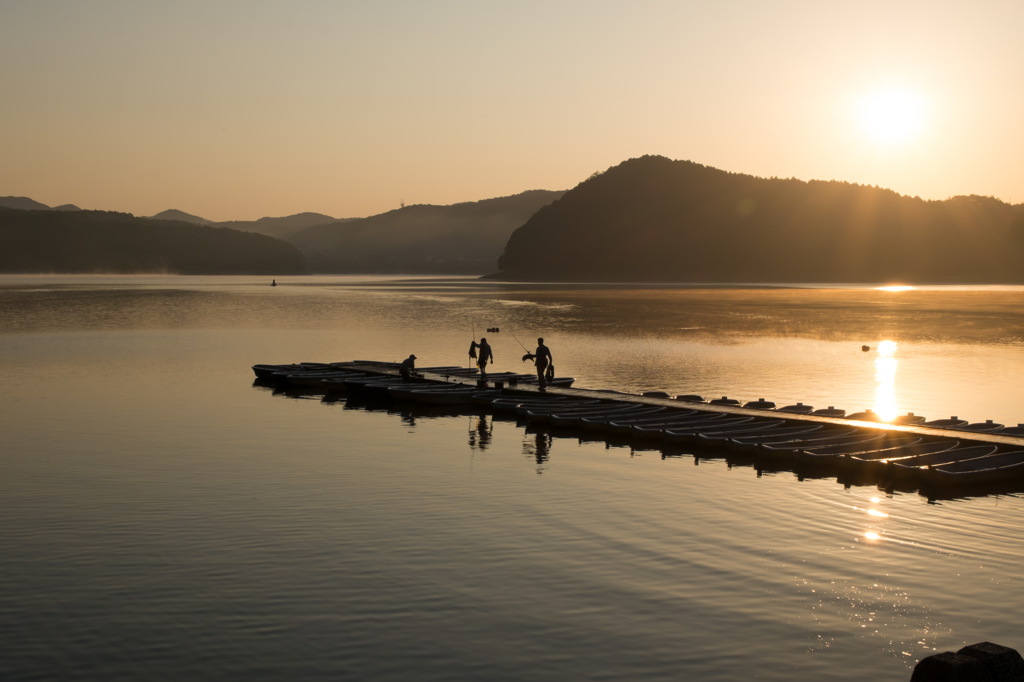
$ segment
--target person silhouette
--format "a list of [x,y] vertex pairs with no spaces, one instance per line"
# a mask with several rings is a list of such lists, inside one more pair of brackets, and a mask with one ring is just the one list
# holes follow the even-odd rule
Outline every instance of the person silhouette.
[[534,360],[538,376],[539,392],[546,392],[546,371],[549,365],[553,365],[553,359],[549,348],[544,344],[544,338],[538,338],[538,346],[535,353],[527,353],[522,360],[530,359]]
[[418,358],[412,353],[408,358],[401,363],[400,368],[400,374],[404,382],[409,382],[411,376],[416,376],[415,367],[415,360]]
[[278,286],[277,285],[276,282],[276,279],[273,279],[272,282],[271,286],[274,287]]
[[486,368],[488,362],[493,363],[493,354],[490,346],[487,342],[486,338],[482,337],[480,343],[472,342],[470,352],[471,358],[474,349],[479,349],[479,356],[477,362],[480,372],[482,381],[487,379]]

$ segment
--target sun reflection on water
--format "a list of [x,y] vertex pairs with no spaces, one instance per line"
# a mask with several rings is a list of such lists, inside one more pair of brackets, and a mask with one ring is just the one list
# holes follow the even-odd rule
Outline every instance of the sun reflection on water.
[[875,362],[877,386],[875,392],[876,396],[874,410],[883,421],[890,421],[899,415],[895,393],[895,378],[898,362],[894,356],[899,344],[891,340],[886,340],[879,343],[877,356]]
[[910,291],[916,288],[912,286],[900,285],[893,285],[887,286],[877,287],[876,290],[883,291],[893,292],[897,292]]

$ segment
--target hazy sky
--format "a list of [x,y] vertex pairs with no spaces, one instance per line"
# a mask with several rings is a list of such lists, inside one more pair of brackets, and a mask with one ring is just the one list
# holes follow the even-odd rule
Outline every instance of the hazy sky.
[[510,194],[533,188],[564,189],[624,159],[650,153],[755,175],[849,180],[932,199],[974,193],[1024,202],[1024,1],[924,2],[642,2],[359,2],[1,0],[0,16],[0,195],[28,196],[45,203],[152,214],[171,206],[218,221],[316,211],[339,217],[370,215],[408,203],[449,203]]

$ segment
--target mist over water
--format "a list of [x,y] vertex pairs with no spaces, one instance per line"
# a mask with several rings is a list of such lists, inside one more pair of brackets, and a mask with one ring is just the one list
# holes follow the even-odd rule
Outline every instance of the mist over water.
[[985,639],[1020,648],[1023,501],[1016,494],[940,502],[780,473],[759,475],[751,468],[527,432],[513,421],[408,409],[392,412],[280,395],[252,385],[252,363],[419,357],[423,365],[464,364],[470,339],[487,335],[499,370],[524,369],[519,356],[542,335],[552,350],[557,372],[586,387],[697,393],[794,403],[1017,423],[1024,420],[1016,378],[1024,373],[1024,289],[956,288],[897,292],[868,289],[712,289],[502,284],[470,280],[305,278],[276,287],[252,278],[0,277],[0,350],[7,386],[0,403],[0,677],[7,679],[559,679],[824,680],[905,679],[920,656]]

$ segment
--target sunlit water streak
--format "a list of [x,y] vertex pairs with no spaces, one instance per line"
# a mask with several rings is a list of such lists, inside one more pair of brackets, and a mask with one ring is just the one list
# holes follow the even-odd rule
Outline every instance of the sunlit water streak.
[[[522,352],[504,329],[526,340],[543,331],[560,369],[590,386],[681,389],[879,409],[879,353],[862,353],[860,344],[891,340],[900,363],[890,377],[898,410],[1018,420],[1016,381],[1024,365],[1019,333],[1020,292],[960,292],[693,292],[500,287],[490,284],[323,279],[270,291],[263,282],[241,278],[37,278],[0,288],[0,350],[7,387],[0,406],[0,678],[119,679],[568,679],[817,680],[906,679],[919,656],[986,639],[1020,648],[1022,499],[996,496],[931,504],[916,494],[895,494],[754,470],[551,436],[486,416],[435,417],[411,412],[369,411],[279,395],[250,386],[252,362],[420,355],[428,365],[462,361],[470,326],[503,326],[492,338],[501,369],[519,366]],[[940,324],[939,309],[972,318],[970,326]]]

